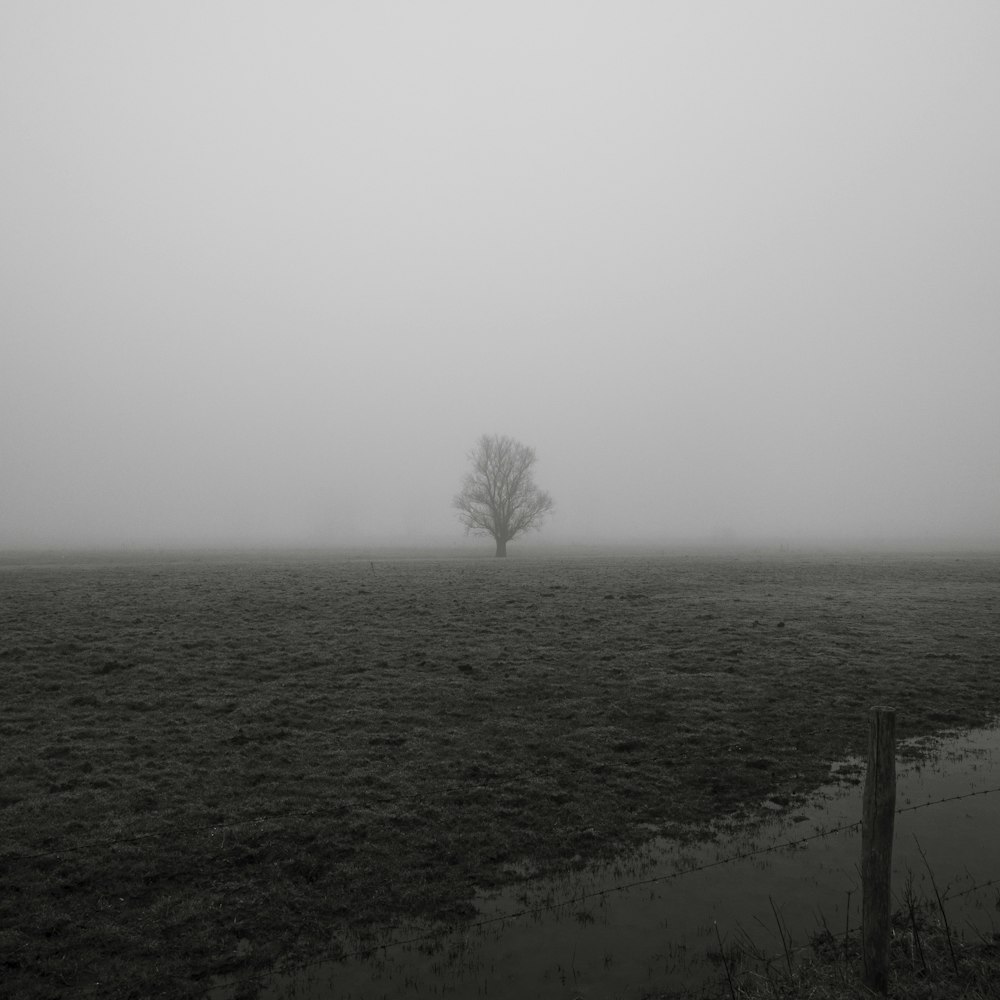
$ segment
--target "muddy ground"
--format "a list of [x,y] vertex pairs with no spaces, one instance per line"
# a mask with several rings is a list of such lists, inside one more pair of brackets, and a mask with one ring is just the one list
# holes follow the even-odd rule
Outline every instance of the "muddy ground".
[[748,815],[765,798],[788,803],[826,778],[832,761],[863,749],[869,705],[895,705],[900,738],[983,723],[1000,711],[1000,556],[683,556],[372,559],[273,554],[256,556],[0,557],[0,978],[9,997],[191,995],[274,962],[337,954],[350,936],[410,917],[459,922],[471,915],[474,889],[581,865],[662,833],[683,833],[715,819]]

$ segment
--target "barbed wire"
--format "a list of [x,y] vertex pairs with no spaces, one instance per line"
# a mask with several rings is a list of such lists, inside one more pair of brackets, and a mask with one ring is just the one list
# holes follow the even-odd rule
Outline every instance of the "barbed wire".
[[946,889],[942,897],[944,901],[965,896],[983,889],[995,886],[1000,887],[1000,878],[994,878],[984,882],[978,883],[961,891],[951,892],[950,889]]
[[[785,849],[854,829],[861,824],[857,822],[766,847],[716,860],[673,872],[620,884],[602,889],[581,891],[570,896],[448,928],[440,928],[408,937],[366,946],[349,951],[323,955],[304,962],[212,985],[188,995],[199,996],[269,979],[279,975],[299,973],[316,966],[359,959],[443,937],[458,930],[465,934],[507,922],[565,909],[576,904],[631,889],[662,882]],[[995,885],[1000,886],[999,877],[944,896],[945,900],[961,897]],[[824,929],[831,940],[847,940],[856,930],[833,933],[823,921]],[[813,942],[793,947],[789,936],[788,952],[793,955],[812,948]],[[764,962],[769,956],[755,955],[755,961]],[[776,962],[784,953],[769,957]],[[750,940],[748,933],[740,928],[745,937]]]
[[[742,947],[756,968],[768,969],[773,965],[779,965],[808,951],[816,951],[818,945],[825,944],[846,948],[852,938],[859,942],[863,929],[860,924],[836,932],[831,930],[824,916],[819,913],[821,929],[813,932],[808,942],[795,945],[784,921],[779,922],[780,914],[775,910],[776,929],[782,942],[782,952],[768,952],[756,945],[750,933],[737,922],[737,930],[742,937]],[[1000,878],[994,878],[954,893],[946,890],[939,904],[995,886],[1000,886]],[[736,970],[743,977],[753,973],[753,969],[743,968]],[[907,904],[893,893],[901,907]],[[728,980],[721,980],[721,985],[726,985]],[[741,943],[737,937],[737,945]]]
[[956,801],[981,795],[986,795],[1000,791],[1000,786],[991,788],[972,791],[912,805],[905,806],[897,809],[896,814],[900,814],[921,809],[940,804]]
[[[342,818],[331,813],[312,810],[295,811],[260,815],[238,819],[225,819],[190,827],[174,827],[107,839],[85,841],[33,853],[0,855],[0,865],[59,856],[72,853],[85,853],[94,848],[108,848],[124,844],[138,843],[143,841],[176,837],[181,833],[188,835],[219,830],[226,830],[292,819],[332,820]],[[977,790],[901,807],[895,810],[896,815],[970,798],[1000,792],[1000,786]],[[490,787],[483,783],[475,784],[452,782],[443,790],[456,789],[468,793]]]
[[[438,928],[403,938],[365,945],[346,952],[326,953],[307,961],[220,982],[186,993],[190,997],[198,997],[272,979],[277,976],[300,973],[313,967],[367,958],[374,955],[439,939],[455,933],[467,934],[493,926],[564,909],[591,899],[603,897],[629,889],[666,881],[743,860],[778,851],[851,830],[861,826],[858,822],[731,856],[676,871],[595,890],[583,890],[569,896],[474,921]],[[759,951],[751,955],[755,963],[778,962],[787,953],[793,956],[814,947],[814,941],[793,947],[790,936],[781,954],[767,955]],[[1000,886],[1000,878],[994,878],[954,893],[945,892],[944,900],[957,898],[994,886]],[[858,932],[858,928],[834,933],[823,920],[823,927],[827,938],[833,941],[845,941]],[[103,991],[96,989],[79,995],[87,997],[98,995]],[[741,933],[752,944],[749,934],[740,926]],[[720,987],[726,984],[726,980],[720,978],[717,983]],[[786,933],[788,928],[778,928]]]
[[[675,871],[633,880],[600,889],[583,890],[570,896],[507,912],[460,925],[461,931],[467,933],[498,924],[560,910],[590,899],[601,898],[628,890],[665,882],[733,863],[800,846],[813,841],[856,829],[861,825],[859,820],[854,822],[775,844],[738,853]],[[448,929],[439,928],[406,938],[381,943],[334,955],[328,954],[303,963],[286,967],[277,972],[268,972],[241,979],[236,979],[217,984],[192,994],[198,996],[287,973],[300,972],[317,965],[363,957],[437,938],[449,933]]]
[[[355,959],[440,938],[458,929],[466,933],[525,918],[558,911],[587,900],[601,898],[634,889],[665,882],[708,870],[803,846],[809,843],[858,829],[863,824],[858,820],[831,828],[725,856],[673,871],[631,880],[602,888],[585,890],[567,896],[470,922],[463,922],[455,927],[438,928],[404,938],[363,946],[347,952],[328,953],[302,963],[218,983],[189,994],[200,996],[272,978],[277,975],[301,972],[318,965]],[[4,856],[0,862],[28,861],[71,853],[87,852],[94,847],[108,848],[167,836],[174,831],[152,831],[105,841],[89,841],[34,854]],[[232,829],[294,818],[325,819],[329,815],[312,811],[261,815],[240,820],[209,823],[187,829],[187,833]],[[900,814],[943,804],[1000,792],[1000,787],[993,787],[900,807],[895,812]],[[219,868],[225,859],[212,859],[201,865],[171,872],[151,873],[143,877],[146,883]],[[957,898],[1000,883],[1000,878],[991,880],[953,894],[946,898]],[[81,995],[96,996],[101,990],[95,990]],[[469,784],[455,785],[469,791]],[[381,888],[391,887],[391,882],[383,882]]]
[[[741,861],[750,860],[767,854],[799,847],[811,842],[850,831],[857,831],[862,825],[860,820],[797,838],[786,840],[775,844],[738,853],[672,872],[629,881],[600,889],[585,890],[567,897],[461,925],[463,933],[480,930],[489,926],[560,910],[589,899],[600,898],[629,890],[663,882]],[[439,929],[412,936],[333,955],[328,954],[303,963],[245,978],[229,980],[193,994],[197,996],[271,978],[275,975],[300,972],[318,965],[365,957],[370,955],[435,939],[450,932],[446,929]],[[1000,791],[1000,786],[942,798],[897,809],[896,814]],[[1000,885],[1000,879],[993,879],[945,897],[957,898],[993,885]],[[812,945],[806,945],[794,950],[802,950]]]

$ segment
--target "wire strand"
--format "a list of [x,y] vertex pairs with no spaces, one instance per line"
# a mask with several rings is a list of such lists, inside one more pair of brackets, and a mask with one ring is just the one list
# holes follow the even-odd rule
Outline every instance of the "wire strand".
[[[165,830],[149,831],[133,835],[105,840],[86,841],[30,854],[13,853],[0,856],[0,864],[10,864],[73,853],[85,853],[94,848],[104,848],[162,838],[178,837],[178,827]],[[320,820],[336,818],[331,815],[312,811],[299,811],[248,817],[243,819],[223,820],[187,828],[180,828],[188,835],[213,830],[231,829],[276,821],[284,821],[295,818],[307,818]],[[1000,786],[978,790],[902,807],[895,809],[896,815],[969,798],[1000,792]],[[468,791],[469,785],[455,787],[463,787]],[[470,786],[474,788],[485,786]]]

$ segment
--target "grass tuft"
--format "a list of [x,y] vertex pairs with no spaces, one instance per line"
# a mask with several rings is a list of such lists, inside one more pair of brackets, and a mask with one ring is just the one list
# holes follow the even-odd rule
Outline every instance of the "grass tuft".
[[[949,928],[937,900],[916,901],[908,894],[904,908],[893,915],[888,996],[902,1000],[997,1000],[1000,996],[1000,932],[964,939]],[[795,962],[787,964],[788,952],[773,958],[744,947],[745,964],[716,994],[729,1000],[870,1000],[876,995],[864,985],[860,938],[852,932],[845,941],[825,930],[816,936],[808,950],[797,954]]]

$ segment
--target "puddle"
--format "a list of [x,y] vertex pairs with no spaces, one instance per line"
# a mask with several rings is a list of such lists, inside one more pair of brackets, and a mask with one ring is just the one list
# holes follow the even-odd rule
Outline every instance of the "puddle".
[[[718,951],[717,931],[726,947],[750,939],[755,947],[779,957],[783,950],[776,926],[775,907],[794,947],[803,946],[825,923],[836,935],[860,923],[860,828],[827,833],[860,819],[863,769],[850,761],[837,770],[848,781],[825,786],[788,815],[778,815],[750,831],[720,836],[713,843],[684,846],[661,839],[616,864],[590,869],[556,881],[526,883],[477,899],[480,916],[475,926],[417,941],[419,926],[395,932],[371,957],[319,963],[294,974],[271,976],[259,994],[266,999],[401,1000],[418,996],[488,997],[494,1000],[587,1000],[602,998],[636,1000],[656,991],[692,989],[720,981],[725,972],[710,956]],[[893,888],[898,906],[909,872],[919,897],[933,898],[933,887],[916,841],[925,854],[945,903],[950,924],[957,932],[988,931],[1000,925],[997,899],[1000,888],[1000,793],[980,794],[1000,787],[1000,727],[945,738],[932,760],[898,765]],[[765,852],[720,865],[715,861],[752,852]],[[958,799],[924,807],[925,803],[961,795]],[[211,994],[218,999],[232,991],[217,989]],[[811,837],[793,848],[779,845]]]

